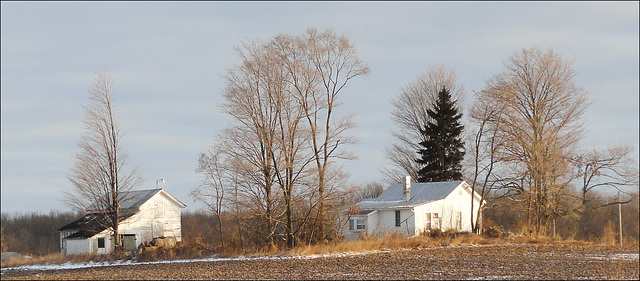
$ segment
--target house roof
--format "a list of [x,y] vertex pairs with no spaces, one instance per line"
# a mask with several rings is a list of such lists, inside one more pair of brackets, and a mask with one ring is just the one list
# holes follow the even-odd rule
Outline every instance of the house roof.
[[[169,199],[174,201],[182,208],[186,207],[186,205],[161,188],[160,189],[138,190],[129,191],[120,193],[119,197],[121,201],[120,204],[120,212],[119,221],[122,221],[132,216],[138,211],[139,207],[158,193],[163,192]],[[106,226],[110,225],[108,215],[97,212],[92,212],[58,229],[58,231],[71,230],[77,230],[76,232],[64,238],[86,238],[91,237],[103,231],[109,227]]]
[[404,201],[404,185],[400,184],[392,185],[376,198],[370,199],[366,199],[357,204],[361,209],[368,210],[390,208],[388,209],[406,208],[410,208],[430,202],[440,200],[445,198],[456,188],[461,185],[465,181],[449,181],[447,182],[413,183],[411,185],[411,196],[409,201]]

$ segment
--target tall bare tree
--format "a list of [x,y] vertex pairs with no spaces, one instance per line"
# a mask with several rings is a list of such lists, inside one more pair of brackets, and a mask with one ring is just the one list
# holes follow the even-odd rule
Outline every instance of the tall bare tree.
[[382,169],[385,182],[390,184],[403,182],[406,175],[410,176],[414,179],[418,179],[418,172],[421,168],[415,160],[418,156],[418,152],[421,148],[419,144],[424,141],[421,131],[431,119],[428,115],[428,111],[433,108],[439,92],[443,87],[448,89],[453,99],[459,101],[458,105],[461,113],[464,109],[464,94],[462,86],[458,84],[456,72],[441,65],[436,66],[430,66],[427,72],[418,76],[416,80],[406,85],[397,97],[391,101],[393,108],[391,112],[391,117],[397,128],[392,134],[396,140],[391,147],[385,149],[385,155],[393,167]]
[[[469,165],[473,170],[472,174],[467,178],[471,179],[471,186],[472,190],[480,195],[480,201],[483,202],[487,197],[495,182],[494,177],[494,170],[501,159],[502,139],[498,131],[500,115],[503,109],[501,104],[497,104],[487,100],[478,99],[471,105],[469,117],[470,121],[467,127],[474,134],[469,134],[470,140],[466,142],[468,149],[467,149]],[[483,205],[474,213],[474,205],[475,199],[471,198],[471,222],[475,233],[479,233],[480,221],[480,217]]]
[[272,244],[276,221],[274,214],[274,189],[276,184],[274,164],[279,159],[274,159],[276,146],[279,104],[274,97],[283,86],[282,77],[271,71],[272,64],[276,64],[274,55],[264,47],[266,43],[258,41],[244,43],[236,48],[236,52],[242,63],[229,69],[225,75],[226,87],[223,93],[225,100],[222,110],[234,118],[237,123],[225,133],[230,147],[225,151],[243,164],[247,177],[246,182],[253,183],[259,188],[258,195],[254,198],[259,200],[257,206],[264,206],[265,226],[268,232],[266,239]]
[[198,188],[191,191],[189,195],[195,199],[205,204],[210,212],[215,216],[218,222],[219,238],[223,252],[225,249],[225,238],[223,234],[223,227],[222,214],[225,209],[225,194],[227,190],[232,188],[235,183],[233,180],[233,175],[229,173],[229,162],[223,157],[225,156],[220,150],[220,144],[215,144],[209,151],[201,153],[198,160],[198,166],[195,172],[201,175],[201,183]]
[[347,85],[349,81],[357,77],[369,75],[369,68],[359,59],[355,46],[346,36],[337,34],[330,30],[319,32],[314,28],[310,28],[303,36],[280,36],[275,40],[275,44],[280,53],[289,76],[294,95],[298,101],[306,119],[311,141],[310,146],[315,164],[315,171],[317,175],[318,203],[316,219],[318,230],[318,238],[323,241],[325,234],[325,204],[329,165],[332,163],[332,158],[352,158],[352,156],[338,150],[340,146],[356,142],[354,138],[345,133],[356,125],[349,116],[337,117],[334,111],[338,108],[340,94]]
[[114,113],[114,107],[111,97],[111,91],[113,83],[110,73],[103,71],[98,73],[92,88],[90,89],[92,105],[86,108],[86,115],[83,121],[85,129],[78,142],[81,151],[75,155],[76,161],[72,169],[72,173],[68,178],[73,186],[72,190],[65,193],[65,202],[73,208],[81,212],[91,212],[98,216],[104,216],[108,218],[105,226],[112,228],[112,247],[120,247],[120,238],[118,234],[118,223],[120,219],[120,205],[128,199],[124,195],[143,181],[136,167],[127,172],[126,167],[128,157],[121,146],[122,133]]
[[[289,246],[293,245],[295,235],[304,228],[313,212],[316,216],[314,223],[318,224],[318,237],[324,238],[324,205],[326,200],[334,197],[325,195],[338,180],[339,170],[331,167],[332,158],[347,157],[337,149],[353,140],[344,133],[354,126],[349,117],[337,119],[335,111],[338,105],[338,95],[352,78],[368,73],[368,68],[357,58],[353,44],[344,36],[339,36],[330,31],[319,33],[313,28],[303,35],[279,35],[270,40],[246,42],[235,49],[242,63],[228,70],[225,76],[227,84],[224,92],[225,102],[222,109],[236,121],[227,135],[232,141],[226,153],[256,169],[260,177],[256,182],[263,189],[267,203],[266,220],[273,236],[279,223],[284,223],[287,232],[286,239]],[[274,213],[271,205],[274,186],[280,189],[278,196],[282,196],[284,220]],[[308,207],[293,206],[305,202]],[[313,162],[316,168],[311,168]]]
[[504,65],[504,71],[490,79],[477,99],[494,101],[502,110],[495,128],[504,138],[504,160],[508,162],[514,174],[509,184],[527,198],[529,214],[529,225],[536,236],[544,233],[554,215],[558,201],[554,200],[568,186],[571,179],[571,159],[583,134],[583,127],[580,119],[588,104],[584,89],[577,87],[574,83],[575,72],[572,67],[572,62],[565,60],[552,50],[544,51],[537,48],[525,49],[509,58]]

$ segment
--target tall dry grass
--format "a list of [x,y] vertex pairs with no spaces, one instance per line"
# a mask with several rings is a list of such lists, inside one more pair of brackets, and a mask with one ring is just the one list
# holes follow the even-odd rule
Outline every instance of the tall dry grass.
[[[88,254],[66,255],[59,253],[55,253],[42,256],[36,256],[28,258],[11,258],[7,259],[1,263],[0,267],[4,268],[7,267],[16,267],[25,265],[48,264],[63,264],[68,262],[75,263],[80,263],[92,261],[98,261],[105,260],[105,256],[96,254]],[[113,260],[118,259],[114,257]]]
[[614,247],[619,246],[619,242],[618,237],[619,234],[616,225],[612,221],[608,221],[606,225],[603,230],[603,234],[601,238],[600,244],[604,246],[610,247]]
[[381,237],[371,236],[361,238],[355,241],[341,241],[324,244],[310,245],[303,245],[287,251],[282,254],[295,255],[310,255],[355,252],[380,251],[400,249],[413,249],[470,244],[492,244],[497,243],[498,239],[489,239],[477,234],[453,235],[446,235],[442,237],[417,236],[413,237],[406,237],[397,233],[391,233]]

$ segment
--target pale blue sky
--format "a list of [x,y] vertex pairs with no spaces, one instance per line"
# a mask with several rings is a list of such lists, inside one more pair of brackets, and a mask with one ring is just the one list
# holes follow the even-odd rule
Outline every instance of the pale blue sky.
[[389,100],[395,97],[402,87],[427,70],[429,66],[441,64],[455,70],[470,102],[474,92],[483,88],[484,81],[502,70],[502,62],[523,48],[552,48],[562,56],[575,61],[576,84],[586,89],[592,103],[584,117],[587,133],[582,146],[602,148],[618,144],[632,144],[638,160],[639,126],[639,25],[638,2],[54,2],[1,2],[1,200],[2,212],[68,210],[61,202],[62,192],[72,187],[66,178],[73,164],[77,140],[82,131],[83,106],[88,104],[89,90],[97,70],[110,69],[114,80],[113,97],[119,119],[126,133],[123,141],[133,164],[140,164],[146,183],[142,188],[154,188],[156,179],[165,178],[164,187],[194,210],[201,207],[187,195],[200,182],[195,172],[198,154],[210,145],[214,137],[230,120],[217,109],[224,85],[221,77],[227,68],[238,62],[232,48],[245,39],[269,39],[280,33],[301,34],[309,27],[328,28],[347,36],[356,44],[361,59],[371,67],[371,75],[366,79],[354,80],[346,89],[340,111],[344,114],[354,114],[359,126],[351,132],[361,140],[350,148],[360,159],[344,164],[354,184],[381,180],[379,170],[387,165],[382,151],[392,143]]

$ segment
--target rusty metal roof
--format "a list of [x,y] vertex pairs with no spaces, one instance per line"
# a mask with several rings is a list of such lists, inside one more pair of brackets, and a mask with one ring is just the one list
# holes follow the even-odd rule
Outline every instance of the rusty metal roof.
[[[110,223],[108,215],[104,214],[95,213],[91,213],[84,216],[79,219],[68,224],[58,229],[58,231],[71,230],[77,231],[64,238],[88,238],[93,236],[103,231],[109,227]],[[135,213],[127,213],[119,216],[119,221],[122,221],[132,216]]]

